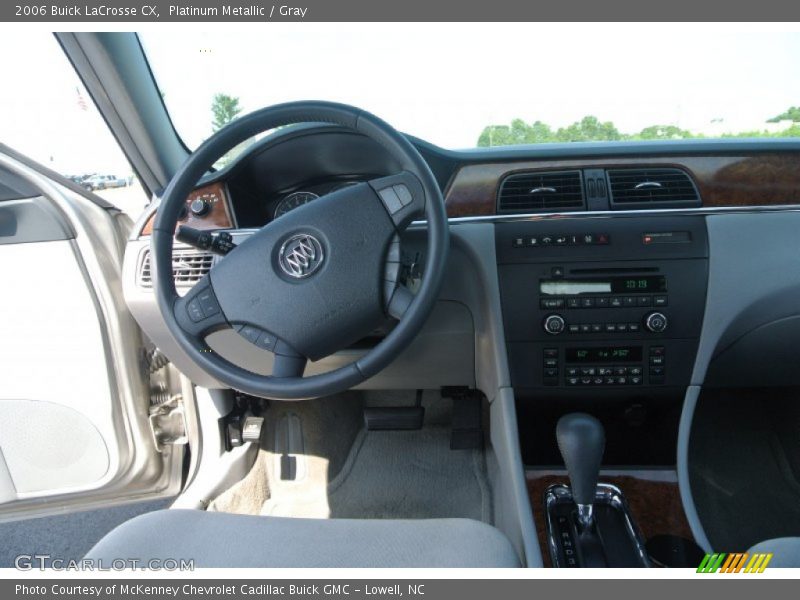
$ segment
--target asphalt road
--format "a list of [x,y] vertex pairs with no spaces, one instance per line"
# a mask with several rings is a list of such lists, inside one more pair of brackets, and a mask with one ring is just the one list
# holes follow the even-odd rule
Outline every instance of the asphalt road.
[[15,567],[15,558],[20,555],[49,554],[52,558],[67,559],[81,559],[101,537],[118,525],[140,514],[168,507],[173,500],[167,500],[137,503],[115,508],[80,512],[64,515],[19,521],[0,525],[0,568]]

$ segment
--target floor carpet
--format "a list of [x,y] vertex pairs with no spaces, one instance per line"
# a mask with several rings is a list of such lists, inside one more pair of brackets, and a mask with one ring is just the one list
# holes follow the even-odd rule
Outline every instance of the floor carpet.
[[156,501],[136,503],[114,508],[77,512],[63,515],[18,521],[0,524],[0,568],[15,567],[15,557],[21,555],[46,554],[55,559],[81,559],[101,537],[120,524],[140,514],[166,508],[171,504],[172,499]]

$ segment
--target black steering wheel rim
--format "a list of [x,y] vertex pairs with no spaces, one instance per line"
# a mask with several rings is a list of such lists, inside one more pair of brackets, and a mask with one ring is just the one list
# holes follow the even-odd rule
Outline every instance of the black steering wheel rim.
[[[417,150],[405,137],[379,118],[358,108],[330,102],[307,101],[277,105],[259,110],[235,120],[203,143],[187,160],[175,175],[165,191],[156,215],[151,240],[151,261],[154,267],[154,291],[161,314],[171,334],[185,353],[202,369],[226,386],[259,397],[290,400],[318,397],[344,391],[375,375],[395,359],[410,343],[423,326],[435,303],[443,278],[449,245],[449,229],[441,191],[429,167]],[[426,252],[422,282],[396,326],[380,343],[354,362],[329,372],[305,377],[280,377],[256,374],[232,363],[209,349],[176,318],[176,307],[182,301],[175,288],[172,270],[173,239],[181,207],[198,181],[222,155],[240,143],[262,132],[279,127],[306,122],[335,124],[358,132],[379,143],[399,162],[411,187],[421,189],[422,210],[426,222],[428,247]],[[401,232],[417,215],[407,211],[397,229]],[[236,253],[238,249],[221,261],[220,266]]]

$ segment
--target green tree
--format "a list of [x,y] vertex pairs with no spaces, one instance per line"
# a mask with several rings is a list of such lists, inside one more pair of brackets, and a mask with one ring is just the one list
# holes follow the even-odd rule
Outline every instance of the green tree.
[[644,129],[638,134],[634,134],[630,139],[651,140],[674,139],[687,139],[697,137],[687,130],[683,130],[676,126],[670,125],[654,125]]
[[554,133],[549,125],[537,120],[530,126],[528,143],[542,143],[555,142],[556,138]]
[[[521,119],[514,119],[510,125],[495,125],[485,127],[478,140],[479,147],[559,142],[612,141],[623,140],[659,140],[705,138],[703,134],[690,132],[673,125],[654,125],[645,128],[638,133],[631,134],[621,133],[611,121],[602,122],[595,116],[586,116],[579,121],[555,131],[548,125],[540,121],[536,121],[530,124]],[[800,138],[800,107],[794,107],[767,122],[773,122],[790,119],[795,121],[789,128],[776,132],[761,130],[721,134],[722,138]]]
[[766,121],[770,123],[775,123],[784,120],[790,120],[794,122],[800,122],[800,106],[797,107],[793,106],[786,111]]
[[484,128],[479,137],[477,143],[478,147],[483,147],[502,146],[510,144],[510,128],[505,125],[491,125]]
[[527,144],[554,142],[556,138],[550,126],[540,121],[536,121],[530,125],[519,119],[514,119],[510,126],[504,125],[486,126],[480,135],[478,142],[479,147]]
[[240,114],[242,110],[239,104],[239,98],[220,93],[216,93],[213,98],[211,109],[213,118],[212,123],[212,130],[216,132],[236,118]]
[[593,116],[585,116],[582,120],[571,125],[565,128],[561,128],[556,132],[556,137],[559,141],[568,142],[593,141],[614,141],[622,139],[622,136],[613,123],[609,121],[604,122],[600,122],[598,118]]

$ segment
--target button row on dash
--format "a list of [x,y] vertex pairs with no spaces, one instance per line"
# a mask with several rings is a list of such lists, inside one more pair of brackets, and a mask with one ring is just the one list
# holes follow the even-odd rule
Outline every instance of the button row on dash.
[[567,367],[565,372],[568,377],[583,376],[612,376],[610,375],[622,376],[626,375],[641,376],[643,371],[641,366],[601,366],[597,367]]
[[610,244],[610,236],[606,233],[586,233],[582,234],[549,234],[522,236],[513,238],[512,242],[512,246],[516,248],[525,247],[569,246],[592,245],[606,245]]
[[592,377],[588,376],[583,376],[579,377],[566,377],[566,384],[569,386],[606,386],[629,385],[641,385],[643,380],[641,376],[596,376]]
[[639,295],[635,296],[613,296],[591,297],[569,297],[565,298],[557,297],[540,298],[540,307],[544,310],[549,310],[566,308],[570,309],[587,308],[618,308],[649,307],[653,306],[660,307],[664,307],[668,305],[668,297],[660,295],[656,296],[646,295]]

